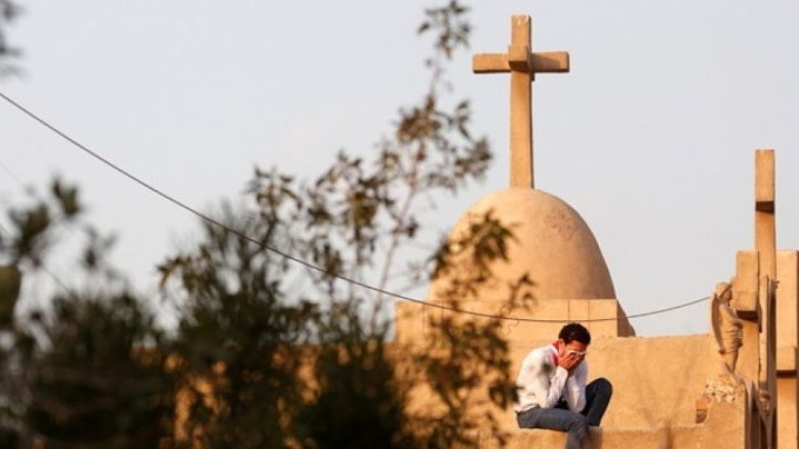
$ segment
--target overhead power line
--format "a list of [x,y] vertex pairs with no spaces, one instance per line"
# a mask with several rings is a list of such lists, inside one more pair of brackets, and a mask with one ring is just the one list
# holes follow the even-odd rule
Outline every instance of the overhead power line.
[[[117,165],[66,134],[0,91],[0,97],[14,107],[35,121],[71,144],[112,169],[160,197],[206,222],[218,227],[244,240],[262,246],[261,242],[189,206],[181,201],[148,183]],[[264,245],[265,249],[282,257],[312,270],[328,275],[370,291],[429,307],[485,318],[527,322],[548,323],[559,323],[568,322],[574,320],[550,320],[525,317],[504,316],[468,310],[446,305],[422,300],[389,291],[341,274],[331,272],[321,267],[274,247]],[[710,297],[704,297],[670,307],[627,316],[628,319],[639,318],[663,313],[691,306],[706,300]],[[614,321],[624,319],[624,317],[605,318],[578,320],[582,322],[591,322]]]

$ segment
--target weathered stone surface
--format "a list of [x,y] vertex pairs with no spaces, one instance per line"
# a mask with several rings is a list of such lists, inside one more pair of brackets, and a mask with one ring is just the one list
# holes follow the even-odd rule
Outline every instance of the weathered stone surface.
[[797,349],[799,342],[799,251],[777,251],[777,274],[779,282],[777,292],[777,375],[777,423],[778,427],[777,438],[777,444],[779,448],[799,448],[799,383],[797,379]]
[[[596,338],[588,348],[589,379],[601,377],[607,378],[614,386],[613,398],[603,422],[603,427],[612,429],[621,428],[651,428],[694,425],[695,419],[695,402],[703,393],[708,376],[715,373],[716,367],[711,358],[713,350],[712,340],[709,334],[687,336],[644,338]],[[514,373],[518,372],[519,365],[524,356],[533,348],[549,342],[543,340],[526,347],[513,346],[511,355]],[[511,410],[505,420],[509,428],[515,428],[515,417]]]
[[[715,449],[744,448],[746,405],[741,390],[717,400],[711,399],[706,419],[700,426],[695,423],[695,402],[705,393],[708,376],[716,374],[711,336],[706,334],[688,336],[645,338],[597,338],[589,348],[590,378],[605,377],[614,384],[614,395],[601,429],[592,429],[590,441],[595,449],[654,448],[711,448]],[[493,409],[502,428],[512,436],[506,448],[562,448],[565,440],[565,433],[542,430],[518,429],[514,411]],[[522,359],[532,348],[549,343],[548,339],[524,345],[514,344],[511,352],[512,370],[516,372]],[[391,352],[403,368],[412,371],[414,367],[409,358],[414,348],[398,344]],[[420,388],[413,394],[412,410],[428,409],[434,402],[428,392]],[[491,448],[491,438],[486,437],[480,448]]]
[[[550,339],[556,336],[566,322],[582,322],[588,329],[594,338],[635,336],[634,331],[621,307],[616,299],[553,299],[538,301],[526,308],[514,308],[500,302],[488,302],[480,300],[459,301],[458,307],[462,310],[509,318],[503,321],[502,336],[511,344],[526,347],[533,342]],[[425,344],[430,336],[429,319],[447,314],[460,313],[448,311],[420,304],[400,301],[395,306],[395,337],[398,342],[405,344]],[[433,303],[449,307],[448,302],[436,301]],[[526,318],[538,319],[542,322],[525,321]],[[518,321],[513,318],[523,318]]]
[[[475,204],[456,224],[451,234],[454,238],[466,232],[469,226],[489,212],[512,230],[515,238],[508,244],[508,261],[498,261],[491,266],[493,280],[481,288],[474,297],[456,299],[462,300],[505,301],[512,296],[510,286],[526,274],[534,282],[530,290],[534,301],[539,304],[551,299],[612,299],[616,297],[610,274],[596,239],[586,223],[575,210],[558,198],[542,191],[519,187],[506,189],[489,196]],[[447,300],[446,292],[452,280],[446,276],[433,282],[428,298],[432,300]],[[461,273],[472,269],[465,260]],[[522,308],[536,304],[521,304]]]

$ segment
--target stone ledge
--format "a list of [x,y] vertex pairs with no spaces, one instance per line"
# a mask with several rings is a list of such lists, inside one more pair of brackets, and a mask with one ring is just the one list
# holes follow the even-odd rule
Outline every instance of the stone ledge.
[[[583,449],[623,449],[627,448],[644,449],[661,449],[672,448],[677,449],[702,448],[702,426],[688,427],[645,429],[590,428],[588,441],[583,445]],[[566,437],[566,432],[538,429],[519,429],[512,431],[505,448],[510,449],[548,448],[559,449],[565,447]],[[481,440],[480,449],[499,449],[489,442]]]
[[[537,302],[533,307],[513,309],[501,302],[466,300],[459,302],[458,307],[464,310],[510,318],[502,323],[502,335],[508,342],[525,344],[535,340],[551,340],[565,324],[571,321],[582,322],[589,330],[594,338],[635,336],[635,332],[618,300],[614,299],[555,299]],[[437,308],[409,302],[400,301],[395,304],[395,337],[397,342],[423,344],[430,338],[429,319],[454,313]],[[543,320],[553,320],[550,322],[537,322],[515,321],[512,317],[524,317]],[[448,302],[436,301],[428,301],[429,303],[450,306]],[[591,321],[598,319],[604,321]]]

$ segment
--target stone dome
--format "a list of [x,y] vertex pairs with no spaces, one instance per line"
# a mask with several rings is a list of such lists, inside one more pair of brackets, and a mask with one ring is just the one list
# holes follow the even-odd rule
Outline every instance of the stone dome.
[[[615,293],[610,274],[596,239],[586,223],[574,209],[558,198],[542,191],[523,187],[513,187],[493,194],[477,202],[457,223],[450,234],[450,241],[464,234],[472,223],[480,222],[488,211],[505,226],[510,228],[514,238],[508,242],[508,259],[493,262],[491,266],[491,280],[473,293],[474,297],[457,298],[462,300],[507,301],[511,294],[509,284],[517,281],[526,273],[533,282],[530,291],[534,301],[553,299],[615,299]],[[453,293],[448,288],[455,276],[462,276],[469,271],[469,262],[465,262],[465,266],[438,278],[432,283],[429,295],[430,300],[443,300]]]

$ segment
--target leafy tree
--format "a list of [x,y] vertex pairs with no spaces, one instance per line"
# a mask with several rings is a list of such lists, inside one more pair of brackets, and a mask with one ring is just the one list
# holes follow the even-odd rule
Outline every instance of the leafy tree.
[[35,347],[26,366],[28,405],[24,419],[29,427],[48,441],[48,447],[90,447],[123,448],[157,447],[161,441],[170,437],[170,423],[174,408],[170,377],[165,372],[166,361],[164,353],[148,349],[160,345],[163,335],[154,325],[154,317],[147,312],[139,300],[126,294],[99,298],[82,297],[78,299],[56,298],[49,313],[38,320],[28,331],[44,335],[43,343]]
[[[430,321],[432,339],[419,348],[405,348],[391,341],[390,300],[383,291],[391,280],[415,284],[457,269],[462,256],[484,270],[476,277],[452,278],[450,307],[458,308],[458,299],[490,278],[490,261],[507,257],[507,240],[514,238],[510,229],[490,214],[476,218],[470,232],[455,241],[441,241],[434,253],[396,273],[405,247],[424,238],[421,228],[424,201],[438,194],[452,194],[485,175],[491,156],[486,140],[472,133],[469,102],[447,100],[446,63],[468,43],[470,29],[466,7],[455,1],[429,10],[418,32],[433,37],[433,54],[425,61],[431,84],[418,103],[401,109],[393,135],[380,141],[375,155],[361,156],[340,152],[328,170],[307,182],[273,168],[257,170],[248,185],[249,203],[244,208],[223,204],[213,222],[204,222],[198,244],[165,259],[160,265],[163,293],[174,306],[179,323],[172,333],[159,329],[144,302],[129,291],[122,277],[103,258],[112,241],[89,228],[82,257],[85,282],[79,289],[69,285],[44,309],[9,321],[10,344],[3,348],[0,427],[22,444],[37,436],[49,447],[69,447],[406,448],[478,447],[480,441],[472,430],[489,429],[489,438],[505,441],[492,415],[475,414],[476,407],[488,404],[506,407],[513,396],[508,370],[507,348],[498,321],[447,314]],[[41,269],[56,228],[77,225],[81,210],[75,189],[56,182],[49,199],[9,213],[15,229],[0,248],[10,267],[31,271]],[[423,412],[409,410],[413,394],[421,388],[432,392],[433,403]],[[353,284],[376,277],[378,290],[366,290]],[[521,278],[516,291],[521,295],[527,279]],[[286,253],[311,264],[287,260]]]
[[16,72],[16,67],[9,61],[19,56],[21,50],[9,44],[6,35],[6,30],[8,26],[20,14],[20,8],[17,4],[10,0],[0,0],[0,76],[6,75]]
[[[276,169],[257,169],[249,189],[253,203],[250,209],[234,211],[226,207],[220,219],[228,228],[206,225],[204,241],[196,248],[168,259],[160,266],[169,287],[179,294],[183,309],[180,340],[189,348],[202,341],[201,357],[187,357],[187,372],[214,380],[210,401],[203,401],[201,392],[195,392],[194,413],[186,419],[214,447],[233,444],[246,447],[294,445],[311,448],[354,447],[449,447],[456,442],[466,447],[477,447],[477,438],[462,431],[479,427],[486,419],[467,412],[479,403],[507,404],[512,396],[508,375],[507,346],[499,334],[499,322],[467,320],[431,322],[440,335],[423,354],[412,360],[421,367],[422,376],[407,376],[397,370],[397,359],[404,355],[388,342],[390,328],[384,295],[356,288],[341,277],[361,282],[363,273],[377,273],[378,286],[385,289],[402,247],[420,238],[419,201],[437,193],[453,193],[484,175],[491,157],[485,138],[472,137],[469,102],[461,100],[448,109],[443,95],[449,86],[444,77],[446,61],[467,44],[470,27],[465,17],[467,9],[454,1],[443,7],[428,10],[419,33],[434,34],[434,54],[425,61],[431,73],[430,87],[418,104],[401,109],[394,136],[380,141],[376,157],[356,156],[341,151],[331,167],[311,182],[303,182]],[[513,234],[490,215],[478,220],[464,244],[478,248],[473,255],[486,268],[490,259],[506,257],[504,241]],[[443,242],[434,256],[407,269],[408,283],[427,278],[423,273],[444,273],[453,260],[453,242]],[[409,394],[420,382],[432,388],[441,407],[433,414],[415,416],[408,411]],[[290,263],[271,249],[296,255],[323,269],[318,271]],[[485,278],[457,284],[452,293],[461,293]],[[261,417],[263,435],[253,428],[252,414]],[[297,361],[310,359],[313,369],[307,373]],[[480,393],[463,395],[464,390],[481,390],[486,379],[490,384]],[[297,343],[314,343],[313,347],[299,347]]]
[[4,269],[24,272],[34,280],[38,271],[51,274],[43,263],[57,241],[54,236],[62,232],[75,233],[74,228],[81,227],[85,236],[79,261],[71,274],[72,279],[85,278],[84,285],[69,285],[55,276],[59,289],[44,309],[32,305],[25,313],[15,309],[15,302],[3,304],[8,311],[4,339],[9,343],[0,347],[1,372],[0,397],[4,406],[0,410],[0,426],[9,438],[9,448],[16,440],[21,447],[27,447],[36,439],[48,442],[46,447],[61,448],[105,447],[112,448],[156,447],[171,438],[175,396],[172,378],[167,369],[168,353],[160,349],[167,342],[164,333],[156,326],[154,316],[142,300],[133,295],[107,264],[104,255],[113,240],[81,223],[82,210],[76,189],[55,179],[46,198],[35,198],[28,204],[8,211],[11,229],[4,228],[0,252],[8,264]]
[[194,253],[178,256],[162,266],[165,276],[177,278],[186,301],[181,307],[177,340],[172,350],[179,355],[178,372],[181,379],[184,412],[177,423],[184,440],[197,441],[208,447],[285,447],[289,434],[283,417],[291,415],[294,407],[301,402],[299,370],[303,362],[300,345],[309,339],[309,321],[316,315],[316,306],[310,303],[286,304],[281,280],[288,268],[284,262],[270,256],[263,248],[274,231],[274,223],[250,217],[250,219],[227,220],[230,227],[260,237],[262,244],[255,245],[224,229],[208,224],[204,228],[206,237]]

